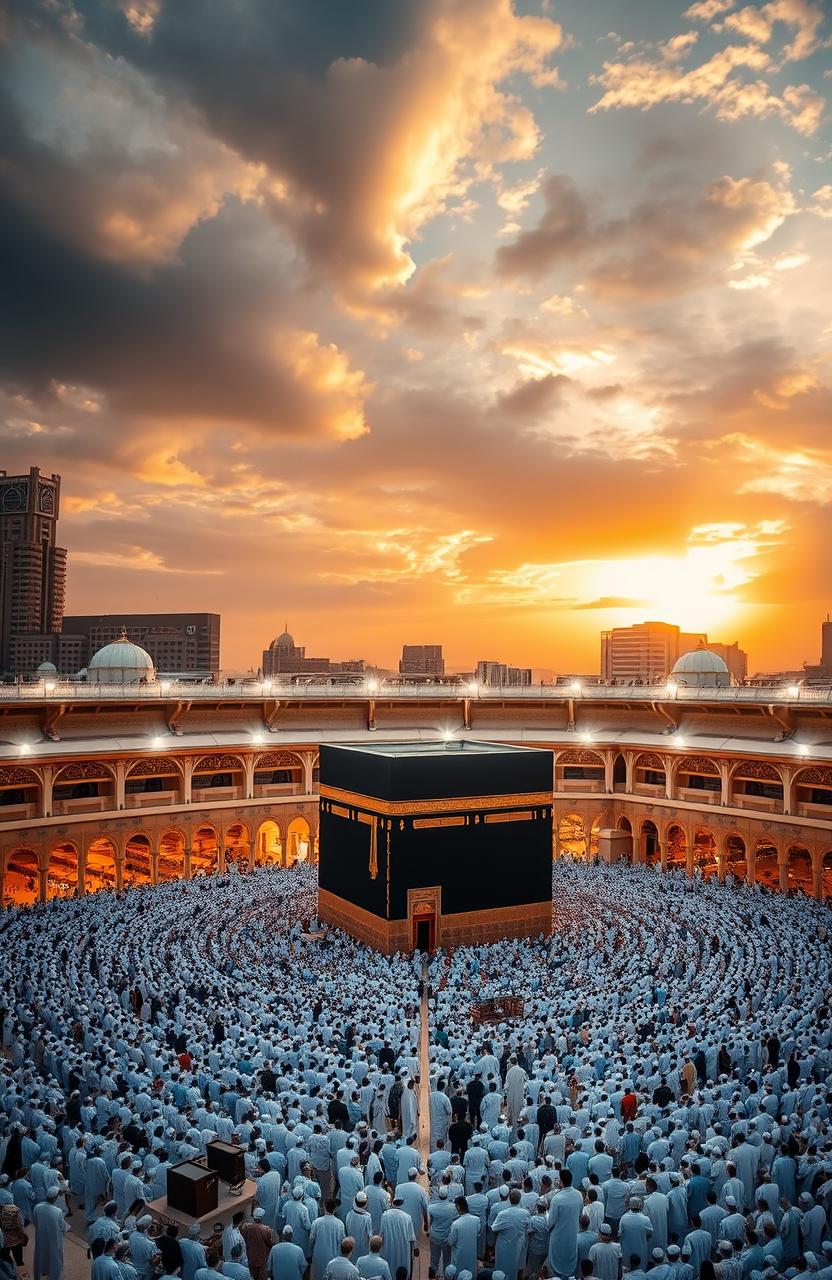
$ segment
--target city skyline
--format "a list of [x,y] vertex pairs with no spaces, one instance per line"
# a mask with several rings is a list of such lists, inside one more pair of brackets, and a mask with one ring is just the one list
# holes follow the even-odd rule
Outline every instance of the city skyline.
[[0,416],[5,471],[61,474],[61,545],[68,548],[68,614],[210,611],[223,614],[223,666],[252,667],[286,617],[310,650],[394,667],[403,642],[443,644],[449,669],[489,656],[537,669],[596,670],[599,632],[653,618],[743,645],[752,671],[791,669],[819,661],[819,628],[832,600],[832,468],[828,298],[832,249],[830,17],[814,0],[672,2],[428,0],[407,7],[250,4],[241,17],[197,1],[28,3],[15,6],[0,49],[7,120],[0,229],[11,265],[0,303]]

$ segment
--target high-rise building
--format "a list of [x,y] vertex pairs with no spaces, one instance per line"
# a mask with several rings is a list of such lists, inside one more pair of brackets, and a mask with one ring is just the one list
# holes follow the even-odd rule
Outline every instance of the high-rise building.
[[124,628],[130,640],[148,652],[159,674],[200,673],[206,675],[216,675],[220,669],[220,615],[213,613],[164,613],[160,614],[124,614],[65,616],[63,643],[57,647],[63,660],[52,658],[61,673],[71,674],[88,665],[90,659],[97,650],[118,639]]
[[518,668],[500,662],[487,660],[478,660],[475,675],[476,681],[486,687],[511,687],[530,686],[532,682],[532,670],[528,668]]
[[445,675],[445,669],[442,645],[413,645],[403,644],[402,654],[399,664],[399,674],[417,678],[440,677]]
[[629,627],[615,629],[601,633],[601,676],[605,683],[652,682],[666,678],[680,656],[706,642],[705,633],[682,633],[678,626],[656,621],[649,621]]
[[832,619],[828,613],[826,620],[822,623],[821,632],[821,655],[819,664],[805,665],[805,674],[807,678],[832,678]]
[[32,467],[27,475],[9,475],[0,470],[0,667],[5,674],[18,674],[51,659],[55,635],[61,631],[65,599],[66,550],[55,545],[60,496],[60,476],[42,476],[38,467]]

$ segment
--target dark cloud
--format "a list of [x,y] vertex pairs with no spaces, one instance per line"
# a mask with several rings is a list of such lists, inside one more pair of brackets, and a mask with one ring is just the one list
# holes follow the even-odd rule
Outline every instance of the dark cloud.
[[510,391],[498,397],[498,410],[512,419],[523,420],[534,419],[554,408],[559,403],[563,393],[572,383],[572,379],[564,375],[549,374],[538,379],[533,379],[520,383]]
[[544,183],[541,189],[547,206],[535,229],[521,234],[513,244],[499,247],[496,257],[497,272],[503,276],[536,276],[553,268],[563,262],[568,262],[591,247],[596,232],[590,206],[578,189],[573,179],[567,175],[551,175]]

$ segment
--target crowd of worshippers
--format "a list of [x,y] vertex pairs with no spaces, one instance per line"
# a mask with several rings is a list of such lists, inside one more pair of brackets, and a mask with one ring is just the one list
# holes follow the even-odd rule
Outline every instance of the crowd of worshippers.
[[[8,911],[0,921],[0,957],[6,977],[1,1029],[6,1058],[0,1074],[0,1280],[11,1280],[32,1246],[31,1275],[62,1280],[66,1231],[86,1237],[93,1280],[339,1280],[410,1280],[419,1249],[432,1275],[450,1280],[597,1279],[602,1280],[832,1280],[832,1175],[829,912],[816,903],[636,869],[557,863],[552,876],[556,932],[550,939],[512,940],[435,955],[428,972],[430,1027],[427,1161],[420,1150],[419,1001],[421,965],[417,956],[385,957],[336,932],[317,932],[314,869],[266,869]],[[241,1144],[255,1199],[226,1226],[165,1227],[151,1202],[164,1200],[170,1165],[200,1156],[214,1138]],[[479,1001],[522,994],[523,1016],[509,1024],[474,1027],[470,1011]]]

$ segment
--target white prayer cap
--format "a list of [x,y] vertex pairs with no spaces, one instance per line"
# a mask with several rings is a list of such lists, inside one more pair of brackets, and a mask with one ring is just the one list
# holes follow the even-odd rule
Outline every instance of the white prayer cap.
[[259,1207],[255,1208],[252,1215],[254,1219],[260,1221],[265,1217],[265,1210],[261,1207],[257,1206]]
[[152,1217],[149,1215],[143,1215],[137,1219],[137,1227],[140,1229],[145,1229],[152,1224]]
[[448,1199],[448,1187],[445,1185],[440,1185],[438,1189],[438,1197],[444,1199]]
[[664,1252],[662,1248],[657,1246],[657,1247],[653,1249],[651,1255],[653,1259],[657,1261],[661,1261],[664,1256]]
[[58,1197],[60,1193],[60,1188],[57,1186],[50,1186],[47,1191],[47,1199],[54,1199]]

